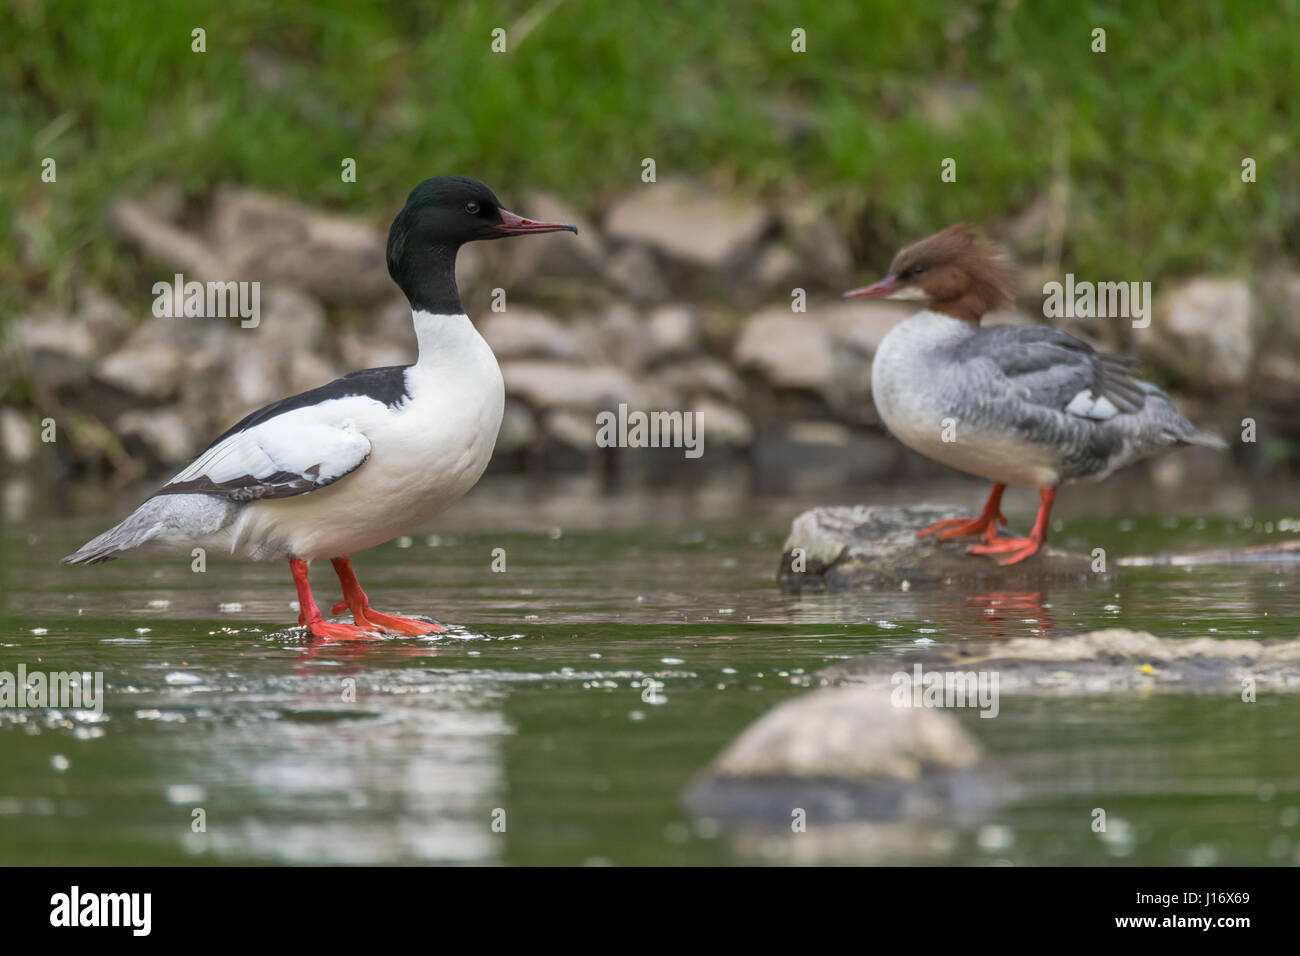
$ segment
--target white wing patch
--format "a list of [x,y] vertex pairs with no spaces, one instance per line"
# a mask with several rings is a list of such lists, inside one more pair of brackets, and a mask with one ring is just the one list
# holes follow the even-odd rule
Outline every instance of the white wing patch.
[[1119,413],[1117,407],[1104,395],[1098,396],[1094,394],[1090,388],[1084,388],[1078,392],[1066,407],[1065,411],[1078,417],[1101,421],[1108,420]]
[[351,396],[288,411],[230,436],[208,450],[168,482],[161,493],[188,491],[221,495],[236,500],[289,496],[304,493],[334,482],[363,464],[371,452],[371,443],[355,424],[354,416],[372,414],[384,404],[363,396]]

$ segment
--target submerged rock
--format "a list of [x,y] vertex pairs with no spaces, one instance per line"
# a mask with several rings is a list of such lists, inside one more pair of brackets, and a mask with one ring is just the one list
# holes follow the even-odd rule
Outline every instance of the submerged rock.
[[812,589],[903,588],[925,585],[977,585],[1030,586],[1050,580],[1085,580],[1091,583],[1113,577],[1113,572],[1094,572],[1090,557],[1047,547],[1023,563],[1000,568],[988,557],[966,553],[976,538],[963,538],[940,542],[931,537],[917,539],[916,531],[946,518],[971,517],[971,511],[953,506],[928,504],[912,506],[857,506],[821,507],[804,512],[795,519],[783,549],[778,578],[783,587],[792,590]]
[[1217,564],[1253,564],[1276,565],[1300,563],[1300,539],[1290,539],[1281,542],[1230,549],[1215,549],[1186,553],[1164,553],[1146,556],[1128,556],[1120,559],[1119,564],[1125,567],[1172,566],[1195,566]]
[[996,802],[1001,787],[974,768],[981,760],[981,749],[953,715],[937,709],[894,707],[888,692],[862,688],[821,689],[779,705],[746,729],[689,788],[684,801],[692,813],[716,819],[789,824],[793,812],[801,809],[816,824],[865,819],[894,821],[972,816]]
[[1300,639],[1278,640],[1160,638],[1149,633],[1122,629],[1109,629],[1053,639],[1024,637],[992,641],[966,641],[952,645],[928,645],[897,654],[870,654],[820,670],[813,678],[824,686],[865,685],[879,693],[891,688],[894,674],[920,666],[927,672],[996,672],[999,693],[1081,694],[1160,690],[1182,692],[1242,693],[1248,686],[1255,691],[1300,691]]

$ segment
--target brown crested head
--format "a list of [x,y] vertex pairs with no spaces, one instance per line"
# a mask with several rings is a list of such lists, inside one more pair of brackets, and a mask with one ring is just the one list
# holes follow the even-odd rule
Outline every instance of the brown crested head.
[[885,278],[871,286],[845,293],[845,298],[916,298],[925,300],[928,309],[977,324],[985,313],[1011,305],[1013,299],[1014,267],[1004,251],[967,224],[958,223],[905,247],[895,257]]

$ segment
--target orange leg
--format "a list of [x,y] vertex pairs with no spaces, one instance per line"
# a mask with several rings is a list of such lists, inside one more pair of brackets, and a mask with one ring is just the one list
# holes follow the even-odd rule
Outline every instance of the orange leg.
[[969,553],[991,555],[1000,566],[1012,565],[1023,561],[1039,551],[1047,536],[1048,522],[1056,493],[1056,488],[1039,489],[1040,505],[1033,529],[1027,538],[1007,538],[972,547]]
[[1006,484],[995,484],[989,497],[980,515],[972,519],[951,518],[943,520],[918,531],[916,536],[920,538],[939,532],[936,540],[945,540],[956,537],[980,534],[986,543],[992,543],[997,535],[999,523],[1006,524],[1006,520],[1000,511],[1001,498],[1006,487]]
[[352,569],[348,557],[332,558],[332,564],[342,584],[344,600],[334,606],[332,613],[340,613],[345,607],[350,609],[357,626],[373,629],[381,629],[412,636],[444,632],[445,628],[439,625],[413,619],[384,614],[373,610]]
[[306,628],[313,637],[329,640],[372,637],[374,628],[367,629],[362,627],[325,621],[313,597],[308,580],[308,566],[306,562],[298,559],[289,559],[290,569],[297,589],[300,608],[298,623]]

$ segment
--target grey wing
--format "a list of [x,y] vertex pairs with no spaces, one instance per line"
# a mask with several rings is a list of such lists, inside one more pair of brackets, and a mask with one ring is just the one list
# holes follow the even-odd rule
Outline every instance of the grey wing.
[[1141,411],[1152,396],[1165,397],[1157,387],[1140,380],[1133,374],[1134,360],[1128,357],[1099,353],[1086,343],[1064,332],[1045,326],[999,326],[981,330],[967,345],[970,356],[993,363],[1013,395],[1028,403],[1082,419],[1104,421],[1121,414],[1134,414]]

